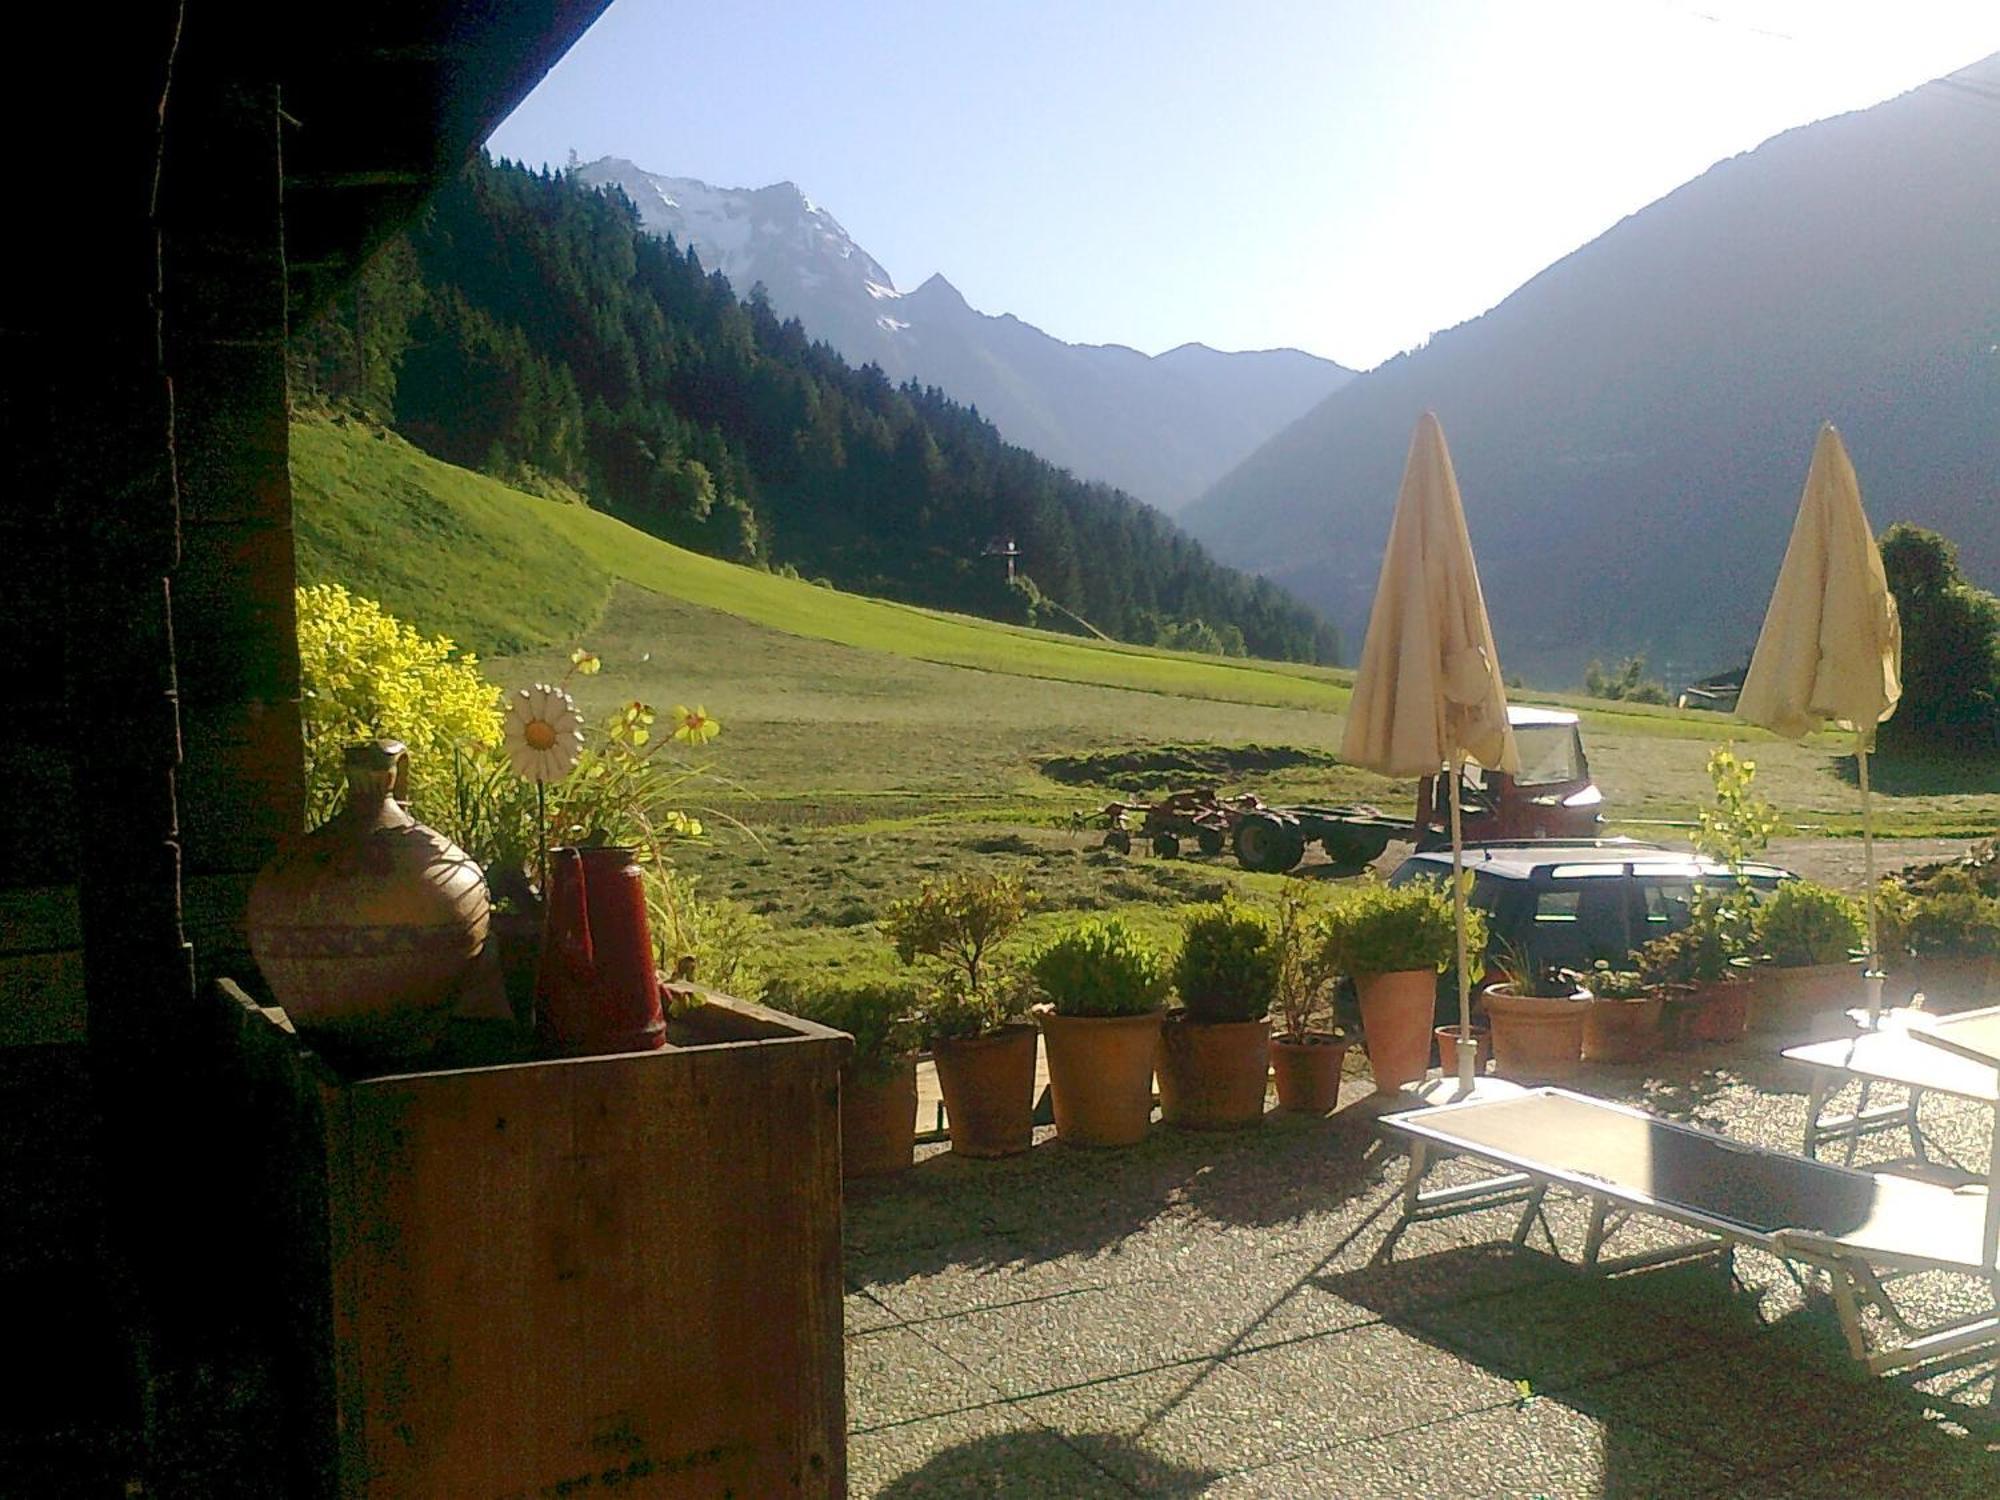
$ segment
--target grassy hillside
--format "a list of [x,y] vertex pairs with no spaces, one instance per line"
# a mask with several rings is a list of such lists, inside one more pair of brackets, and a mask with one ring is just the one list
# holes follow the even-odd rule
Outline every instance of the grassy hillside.
[[856,596],[721,561],[664,543],[600,512],[541,499],[427,456],[391,433],[354,421],[301,415],[292,428],[301,579],[334,579],[380,600],[395,613],[488,654],[570,639],[600,613],[613,578],[795,635],[927,661],[1014,675],[1252,704],[1330,709],[1345,706],[1349,675],[1331,669],[1208,657],[1066,636]]
[[[357,421],[302,415],[292,425],[300,578],[337,581],[379,600],[394,613],[483,654],[503,654],[577,640],[600,615],[614,580],[793,635],[928,662],[1007,675],[1119,688],[1229,703],[1342,712],[1353,674],[1337,669],[1203,656],[1062,635],[852,595],[722,561],[665,543],[600,512],[539,498],[427,456],[393,434]],[[1559,695],[1537,695],[1537,702],[1571,702],[1595,729],[1707,740],[1753,737],[1758,733],[1710,716],[1632,705],[1609,707]]]

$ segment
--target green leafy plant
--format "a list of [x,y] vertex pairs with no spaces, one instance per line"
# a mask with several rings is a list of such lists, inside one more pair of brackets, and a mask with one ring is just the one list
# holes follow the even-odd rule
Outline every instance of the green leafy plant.
[[1693,901],[1688,926],[1645,943],[1634,956],[1639,970],[1653,987],[1691,988],[1718,984],[1739,976],[1735,960],[1748,956],[1753,943],[1754,911],[1699,888]]
[[856,1045],[847,1066],[851,1077],[873,1079],[892,1073],[900,1061],[915,1049],[918,1033],[915,1015],[919,1005],[913,985],[856,980],[823,979],[810,984],[774,986],[766,1001],[785,1012],[849,1034]]
[[339,807],[344,794],[343,750],[353,742],[392,736],[408,746],[410,802],[417,817],[450,833],[455,748],[499,743],[498,689],[481,674],[476,657],[459,651],[445,637],[426,637],[376,604],[335,584],[316,584],[296,591],[308,823],[321,823]]
[[705,897],[700,894],[699,878],[665,862],[641,866],[656,962],[663,971],[745,999],[758,999],[765,985],[761,956],[770,933],[768,922],[744,903],[725,897]]
[[1161,954],[1118,917],[1086,919],[1053,938],[1033,958],[1029,972],[1061,1016],[1108,1017],[1142,1014],[1160,1008],[1170,985],[1166,962]]
[[924,881],[916,895],[891,903],[880,925],[903,963],[910,966],[921,956],[939,960],[955,971],[955,989],[968,999],[979,996],[990,951],[1014,933],[1040,898],[1019,877],[1009,874],[971,874]]
[[1908,890],[1885,880],[1878,902],[1878,920],[1885,949],[1918,958],[1990,956],[2000,952],[2000,900],[1982,893],[1976,872],[1947,866],[1928,875],[1920,889]]
[[1337,1034],[1332,988],[1340,970],[1329,940],[1328,910],[1324,901],[1305,895],[1295,884],[1282,895],[1270,937],[1275,966],[1271,1007],[1279,1022],[1278,1033],[1286,1041],[1303,1042],[1314,1033]]
[[1259,1021],[1270,1012],[1277,986],[1279,962],[1270,923],[1262,914],[1228,899],[1196,909],[1188,918],[1175,964],[1175,984],[1189,1020],[1199,1023]]
[[1866,942],[1866,920],[1860,904],[1844,893],[1808,880],[1784,881],[1758,905],[1754,918],[1755,945],[1779,968],[1841,963]]
[[917,1018],[926,1045],[987,1035],[1026,1016],[1033,996],[1030,988],[1020,975],[1005,970],[988,975],[977,992],[966,988],[956,970],[948,974],[941,983],[924,992]]
[[[1370,878],[1344,891],[1334,903],[1327,921],[1330,955],[1341,974],[1354,975],[1427,969],[1442,972],[1451,967],[1456,957],[1456,929],[1453,898],[1446,882],[1418,879],[1396,887]],[[1483,913],[1468,907],[1467,949],[1476,970],[1487,941]]]
[[1578,990],[1586,990],[1596,999],[1643,999],[1651,995],[1651,987],[1642,973],[1635,969],[1615,969],[1605,960],[1599,959],[1590,970],[1565,969],[1561,972],[1567,982]]
[[1499,977],[1495,981],[1517,997],[1570,999],[1580,986],[1575,982],[1574,971],[1560,968],[1551,963],[1535,959],[1524,944],[1503,938],[1496,943],[1490,962],[1490,973]]

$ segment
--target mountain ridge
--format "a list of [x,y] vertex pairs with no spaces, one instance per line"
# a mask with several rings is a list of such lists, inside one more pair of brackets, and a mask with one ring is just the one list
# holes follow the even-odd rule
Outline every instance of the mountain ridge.
[[[1355,633],[1364,623],[1410,430],[1422,409],[1438,410],[1450,442],[1506,668],[1572,682],[1586,658],[1644,651],[1697,673],[1746,656],[1779,562],[1818,423],[1831,418],[1848,436],[1874,523],[1910,519],[1954,536],[1976,576],[2000,573],[2000,531],[1990,518],[2000,493],[2000,173],[2000,57],[1882,103],[1791,130],[1712,167],[1540,272],[1486,313],[1441,332],[1328,396],[1217,482],[1183,517],[1223,558],[1273,577]],[[1552,568],[1578,582],[1551,590]]]
[[[810,337],[828,342],[854,364],[875,363],[896,383],[914,379],[980,411],[1008,439],[1086,479],[1103,481],[1170,512],[1192,499],[1257,445],[1354,373],[1300,350],[1243,351],[1216,363],[1149,355],[1122,344],[1068,343],[1011,314],[981,312],[940,270],[906,293],[824,208],[789,183],[754,189],[720,189],[695,179],[650,173],[624,158],[607,157],[577,168],[578,179],[592,187],[615,187],[633,201],[647,230],[693,247],[705,267],[722,271],[741,296],[760,283],[780,317],[798,317]],[[775,215],[771,196],[787,187],[801,208]]]

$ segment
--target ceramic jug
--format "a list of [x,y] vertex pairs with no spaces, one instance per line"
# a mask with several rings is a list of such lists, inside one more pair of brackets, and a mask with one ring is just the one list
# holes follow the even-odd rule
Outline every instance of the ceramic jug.
[[550,850],[547,926],[536,993],[538,1026],[545,1042],[563,1054],[578,1055],[655,1050],[665,1044],[665,1025],[648,921],[642,874],[631,849],[608,846],[562,847]]
[[282,850],[257,876],[249,896],[245,922],[251,951],[271,991],[303,1038],[342,1064],[376,1069],[412,1062],[436,1045],[446,1029],[461,984],[488,937],[489,903],[485,881],[477,864],[446,837],[416,821],[398,799],[407,788],[407,755],[400,741],[382,740],[346,748],[347,802],[332,819]]

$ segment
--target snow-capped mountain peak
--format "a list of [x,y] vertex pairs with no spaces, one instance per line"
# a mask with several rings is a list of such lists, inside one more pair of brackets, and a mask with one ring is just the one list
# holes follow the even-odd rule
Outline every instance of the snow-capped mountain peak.
[[577,169],[584,184],[619,188],[636,206],[644,228],[693,249],[705,268],[722,271],[740,296],[761,284],[780,317],[793,317],[855,364],[875,362],[894,382],[914,378],[980,410],[1010,440],[1089,478],[1106,480],[1168,509],[1193,497],[1242,457],[1345,380],[1351,372],[1302,354],[1218,356],[1207,362],[1169,355],[1154,360],[1124,347],[1069,345],[1010,315],[990,316],[976,310],[943,274],[934,274],[906,294],[830,213],[789,181],[755,189],[718,188],[697,179],[649,173],[628,160],[608,157]]

